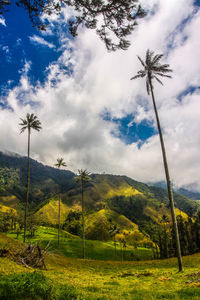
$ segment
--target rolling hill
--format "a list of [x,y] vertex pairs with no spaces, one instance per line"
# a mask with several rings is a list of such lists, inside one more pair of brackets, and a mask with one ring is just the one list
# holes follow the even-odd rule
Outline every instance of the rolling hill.
[[[167,193],[165,189],[145,184],[134,180],[125,176],[102,174],[91,174],[91,181],[85,184],[84,195],[86,210],[86,236],[90,239],[108,240],[110,237],[110,231],[112,227],[119,228],[119,234],[128,234],[131,238],[132,232],[141,240],[149,239],[140,230],[141,225],[147,222],[155,223],[159,225],[164,214],[170,221],[171,220]],[[73,234],[80,234],[80,215],[79,217],[81,198],[81,190],[80,186],[75,179],[75,174],[67,170],[60,170],[41,164],[36,161],[31,159],[31,177],[30,204],[29,209],[40,223],[56,227],[58,218],[58,194],[61,199],[61,223]],[[4,154],[0,151],[0,205],[5,212],[7,207],[19,210],[23,209],[25,196],[26,174],[26,168],[27,158],[14,154]],[[199,209],[199,203],[182,195],[174,193],[174,197],[177,215],[181,214],[186,219],[188,214],[192,215]]]

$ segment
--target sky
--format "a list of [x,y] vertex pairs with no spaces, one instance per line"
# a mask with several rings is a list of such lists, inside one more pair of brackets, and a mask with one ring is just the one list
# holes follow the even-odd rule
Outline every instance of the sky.
[[78,37],[72,39],[67,30],[67,21],[72,12],[65,8],[60,16],[43,17],[48,23],[47,32],[41,32],[33,28],[26,12],[12,3],[7,13],[0,17],[0,129],[0,150],[15,152],[25,156],[27,152],[27,133],[20,134],[20,118],[25,118],[27,113],[34,113],[42,123],[42,131],[31,133],[31,157],[47,165],[53,166],[58,157],[63,157],[67,164],[69,170],[75,172],[79,169],[86,169],[93,173],[104,173],[128,176],[139,181],[151,183],[165,180],[160,143],[151,99],[146,92],[144,79],[130,80],[141,67],[137,55],[144,59],[147,48],[163,56],[162,63],[168,63],[173,71],[173,79],[163,78],[163,86],[155,81],[154,88],[166,149],[171,179],[175,186],[200,191],[200,64],[199,60],[200,38],[200,1],[188,0],[140,0],[141,4],[149,12],[146,18],[139,20],[138,26],[129,37],[131,45],[127,51],[108,52],[105,46],[93,30],[79,28]]

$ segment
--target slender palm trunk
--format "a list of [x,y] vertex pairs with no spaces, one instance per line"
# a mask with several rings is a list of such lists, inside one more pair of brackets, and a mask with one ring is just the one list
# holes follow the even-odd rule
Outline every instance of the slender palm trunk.
[[58,248],[60,248],[60,212],[61,208],[60,210],[61,200],[59,195],[59,204],[58,219]]
[[81,186],[82,202],[82,256],[84,260],[85,257],[85,227],[84,212],[84,194],[83,185],[83,181],[81,181]]
[[154,109],[156,117],[157,125],[159,133],[161,146],[163,159],[165,172],[167,184],[168,193],[171,211],[173,226],[175,234],[176,247],[177,259],[178,259],[179,271],[182,271],[182,262],[181,253],[179,236],[175,211],[174,205],[173,194],[171,186],[169,171],[167,161],[166,153],[161,128],[159,119],[153,91],[153,88],[150,76],[149,74],[149,80],[151,93]]
[[30,181],[30,128],[28,128],[28,152],[27,169],[27,179],[26,196],[25,210],[24,221],[24,235],[23,240],[25,244],[26,236],[27,222],[28,206],[29,191]]

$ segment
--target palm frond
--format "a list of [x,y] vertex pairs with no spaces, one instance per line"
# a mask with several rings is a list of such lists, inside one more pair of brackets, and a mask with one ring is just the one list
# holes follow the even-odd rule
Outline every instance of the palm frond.
[[22,122],[22,123],[19,124],[19,125],[24,127],[21,129],[21,133],[25,131],[27,129],[33,129],[37,131],[40,131],[42,129],[41,124],[42,123],[38,120],[37,115],[36,117],[33,113],[31,114],[27,113],[26,118],[27,119],[24,119],[20,118]]
[[79,175],[75,177],[76,181],[86,182],[91,180],[90,175],[89,177],[90,173],[91,172],[88,172],[86,168],[85,170],[79,169],[81,170],[78,170]]
[[163,56],[163,54],[159,54],[155,55],[155,57],[153,59],[153,64],[157,64]]
[[131,80],[143,77],[146,75],[143,76],[142,74],[138,74],[136,75],[129,80]]
[[162,81],[156,76],[154,74],[153,78],[154,78],[162,85],[163,85]]
[[139,60],[145,69],[145,64],[143,60],[138,56],[137,56]]
[[27,128],[26,126],[24,127],[22,127],[20,131],[20,134],[24,132]]
[[66,167],[67,166],[63,158],[57,158],[57,163],[53,165],[56,166],[58,168],[62,167]]
[[160,61],[163,56],[163,54],[160,54],[154,55],[154,52],[149,50],[146,51],[145,64],[144,61],[138,56],[137,56],[139,60],[144,68],[143,70],[138,71],[136,75],[131,78],[131,80],[133,79],[142,78],[146,76],[146,88],[148,95],[150,92],[150,83],[153,89],[152,80],[155,79],[161,84],[163,84],[159,78],[157,77],[159,76],[163,77],[172,78],[171,76],[166,73],[172,72],[173,71],[169,68],[169,64],[160,64]]
[[153,73],[162,77],[172,78],[172,76],[168,75],[158,72],[155,72]]

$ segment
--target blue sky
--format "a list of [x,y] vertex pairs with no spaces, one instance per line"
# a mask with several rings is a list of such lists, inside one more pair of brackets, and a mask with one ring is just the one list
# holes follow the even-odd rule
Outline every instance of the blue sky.
[[43,83],[45,79],[45,70],[48,66],[50,62],[57,60],[60,54],[58,50],[59,46],[58,35],[52,35],[45,38],[45,41],[49,43],[53,47],[43,46],[30,39],[36,36],[43,38],[40,33],[36,28],[33,28],[27,13],[23,8],[17,8],[13,1],[7,13],[3,16],[5,17],[6,26],[1,26],[1,42],[0,42],[2,54],[0,58],[1,70],[0,82],[1,86],[6,86],[8,81],[11,81],[11,86],[18,85],[20,78],[20,70],[22,70],[24,66],[25,61],[31,62],[31,69],[29,73],[31,83],[36,84],[38,80]]
[[199,49],[200,45],[198,28],[200,24],[199,1],[187,0],[176,1],[172,0],[140,0],[146,9],[152,13],[140,22],[138,27],[130,37],[131,45],[128,51],[107,52],[104,45],[93,31],[81,28],[77,39],[71,39],[67,30],[67,18],[74,13],[65,8],[61,16],[48,17],[48,29],[45,33],[33,28],[26,12],[12,4],[0,20],[1,37],[0,42],[0,80],[1,92],[0,96],[1,129],[1,149],[13,151],[26,155],[26,135],[19,135],[19,119],[29,112],[35,113],[40,119],[43,125],[41,133],[32,135],[32,157],[46,164],[53,165],[58,156],[64,157],[72,171],[85,167],[92,172],[103,172],[127,175],[137,180],[151,182],[163,180],[164,175],[159,141],[151,99],[146,93],[144,80],[129,81],[141,67],[136,55],[143,57],[148,47],[156,53],[164,53],[163,63],[169,63],[173,71],[173,79],[163,80],[164,86],[155,83],[155,93],[165,140],[172,179],[176,185],[200,190],[200,166],[196,163],[199,159],[200,138],[199,134],[200,118],[199,84],[200,78]]
[[[1,93],[5,102],[0,105],[6,105],[7,88],[12,88],[18,85],[20,81],[22,71],[26,62],[31,64],[27,72],[30,82],[34,87],[39,82],[44,85],[47,75],[48,77],[48,66],[52,63],[56,62],[62,54],[63,49],[61,49],[60,38],[60,30],[65,31],[70,38],[71,38],[67,31],[66,25],[61,23],[59,30],[53,29],[53,33],[44,37],[44,34],[38,31],[37,28],[33,27],[26,11],[22,8],[16,8],[16,7],[13,1],[12,4],[9,8],[8,12],[4,15],[6,26],[1,26],[1,42],[0,46],[3,54],[0,58],[0,64],[2,68],[0,77]],[[109,120],[116,123],[118,126],[118,131],[113,133],[113,135],[120,138],[124,142],[128,144],[138,141],[138,145],[140,148],[141,143],[157,132],[153,127],[151,123],[144,120],[140,124],[134,123],[134,115],[128,114],[121,118],[110,117]],[[66,68],[66,72],[70,72],[70,68]]]

